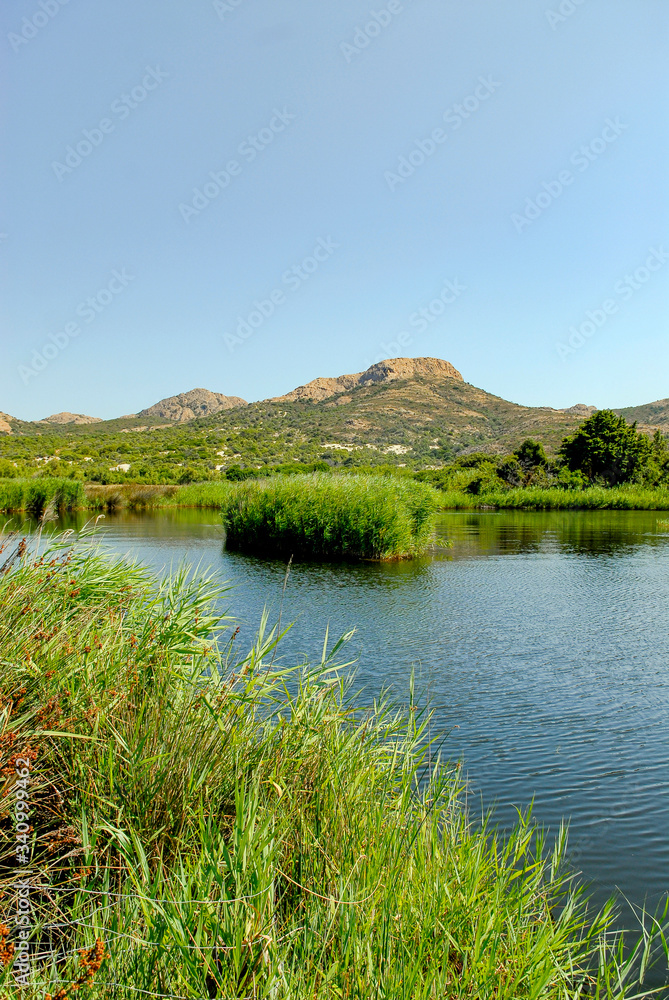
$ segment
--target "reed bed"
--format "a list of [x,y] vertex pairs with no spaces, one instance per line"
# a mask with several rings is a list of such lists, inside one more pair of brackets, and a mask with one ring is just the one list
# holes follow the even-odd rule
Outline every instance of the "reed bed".
[[531,487],[492,491],[474,495],[454,490],[441,491],[441,504],[443,509],[472,510],[484,508],[542,510],[669,510],[669,489],[656,487],[625,486],[612,488],[592,487],[584,489],[568,489]]
[[[0,513],[25,511],[38,517],[50,501],[61,510],[87,509],[96,511],[145,510],[172,507],[223,509],[242,486],[263,485],[267,480],[247,480],[243,483],[224,481],[196,483],[183,486],[134,483],[103,485],[93,483],[85,485],[76,480],[45,477],[28,479],[0,479]],[[585,489],[540,488],[534,487],[494,490],[475,495],[460,490],[438,489],[438,508],[470,510],[483,508],[544,510],[559,509],[587,510],[598,509],[645,510],[669,510],[669,488],[630,485],[616,488],[592,487]],[[273,475],[270,480],[278,485],[293,479],[303,484],[326,479],[339,483],[348,479],[358,483],[364,478],[374,485],[374,492],[380,497],[388,496],[388,482],[394,482],[401,505],[400,483],[409,488],[413,480],[406,476],[349,473],[345,474],[330,473],[319,475]],[[305,499],[315,491],[313,486],[303,494]],[[361,501],[361,511],[371,505],[366,501]],[[276,492],[287,496],[290,490]],[[302,491],[302,486],[296,485],[295,491]],[[314,501],[315,507],[322,506],[319,501]]]
[[0,512],[25,511],[38,517],[49,504],[57,509],[69,511],[87,505],[83,487],[79,481],[52,477],[46,477],[37,479],[0,479]]
[[[634,968],[644,967],[659,936],[653,925],[625,959],[622,938],[611,931],[612,906],[587,916],[585,898],[562,864],[566,845],[564,832],[551,852],[526,816],[506,838],[467,820],[458,769],[430,761],[426,731],[428,717],[413,704],[405,716],[383,703],[354,711],[338,664],[343,646],[325,641],[321,663],[297,670],[274,659],[280,637],[263,622],[255,639],[241,647],[235,623],[220,612],[224,590],[216,582],[183,573],[159,582],[128,563],[112,561],[91,550],[60,547],[29,557],[17,539],[8,539],[4,551],[6,570],[0,580],[0,830],[0,983],[6,1000],[33,997],[71,998],[83,983],[91,1000],[124,1000],[141,996],[329,1000],[333,998],[568,1000],[589,996],[618,1000],[640,994]],[[29,877],[33,943],[29,986],[18,990],[10,968],[17,939],[17,880]],[[15,865],[12,820],[18,795],[17,762],[29,759],[30,863]]]
[[226,481],[218,482],[195,483],[179,487],[170,502],[177,506],[220,510],[228,497],[232,484]]
[[85,503],[82,505],[92,510],[109,511],[126,509],[135,510],[150,509],[163,506],[170,502],[176,495],[179,487],[172,485],[122,484],[104,485],[90,484],[85,487]]
[[156,509],[167,507],[182,507],[220,509],[229,490],[229,484],[225,482],[193,483],[185,486],[138,484],[101,485],[91,484],[86,486],[86,504],[89,508],[99,510],[124,510]]
[[439,494],[433,488],[419,482],[392,477],[344,476],[317,473],[312,475],[277,476],[264,480],[249,480],[231,485],[221,510],[229,547],[258,554],[318,558],[387,560],[412,557],[424,551],[432,536],[434,516],[440,505]]

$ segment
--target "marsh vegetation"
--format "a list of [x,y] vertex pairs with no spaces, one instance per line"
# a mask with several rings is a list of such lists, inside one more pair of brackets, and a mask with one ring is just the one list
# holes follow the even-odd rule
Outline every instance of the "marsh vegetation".
[[[40,556],[22,553],[17,539],[6,538],[9,568],[0,579],[0,639],[4,661],[0,685],[1,823],[5,845],[0,860],[4,995],[19,998],[9,967],[17,937],[11,929],[18,871],[12,851],[17,759],[31,759],[30,868],[34,943],[45,959],[32,961],[37,994],[65,997],[82,977],[81,951],[93,972],[86,980],[91,999],[136,997],[138,991],[187,997],[397,997],[622,998],[635,992],[632,956],[623,957],[622,939],[611,930],[612,907],[587,915],[585,898],[563,865],[565,836],[551,849],[525,816],[508,837],[470,822],[464,807],[460,771],[442,762],[428,738],[428,716],[413,698],[405,714],[382,700],[367,709],[352,703],[345,681],[344,644],[324,642],[322,660],[309,668],[278,666],[274,661],[279,635],[263,621],[252,647],[240,648],[235,623],[219,612],[223,590],[212,579],[171,576],[158,583],[141,570],[81,548],[53,547]],[[650,954],[650,938],[633,949],[637,971]]]

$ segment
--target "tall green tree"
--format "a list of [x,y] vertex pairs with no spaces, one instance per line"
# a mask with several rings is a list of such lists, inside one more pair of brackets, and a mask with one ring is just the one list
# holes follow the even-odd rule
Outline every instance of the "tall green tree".
[[564,439],[560,449],[560,455],[570,470],[582,472],[590,481],[601,482],[609,486],[614,486],[642,478],[652,456],[653,446],[650,439],[636,429],[636,423],[631,425],[622,417],[609,410],[599,410],[585,421],[574,434]]
[[651,441],[651,456],[648,466],[648,470],[645,478],[650,485],[661,485],[669,483],[669,448],[667,444],[667,439],[658,428],[655,433]]
[[547,457],[543,446],[540,442],[527,438],[513,454],[525,471],[528,471],[547,464]]

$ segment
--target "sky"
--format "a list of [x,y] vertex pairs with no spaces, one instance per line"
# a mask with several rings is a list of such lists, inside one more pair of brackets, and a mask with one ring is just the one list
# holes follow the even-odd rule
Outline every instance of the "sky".
[[668,5],[665,0],[334,0],[10,0],[0,10],[1,85],[0,304],[0,410],[29,421],[65,410],[107,418],[138,411],[169,395],[201,387],[253,401],[281,394],[314,378],[361,371],[385,357],[424,356],[448,359],[471,384],[521,404],[565,407],[580,402],[602,407],[636,405],[669,396]]

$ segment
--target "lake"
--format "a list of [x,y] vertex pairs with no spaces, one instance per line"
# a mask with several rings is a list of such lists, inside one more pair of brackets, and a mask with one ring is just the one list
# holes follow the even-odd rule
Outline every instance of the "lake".
[[[345,658],[357,658],[355,686],[363,703],[387,688],[397,702],[406,702],[411,669],[415,671],[417,689],[435,712],[431,735],[440,737],[446,757],[463,760],[470,784],[469,803],[475,813],[494,805],[497,822],[504,828],[533,801],[536,820],[555,831],[563,817],[570,822],[571,857],[600,903],[618,888],[631,903],[656,910],[669,888],[669,519],[667,512],[452,513],[439,516],[436,549],[424,559],[392,564],[293,564],[283,602],[283,623],[295,622],[283,645],[283,660],[319,656],[327,626],[333,639],[356,627]],[[211,568],[233,586],[225,606],[241,620],[241,637],[251,641],[264,605],[278,618],[286,565],[225,552],[223,531],[214,511],[174,510],[155,513],[120,513],[101,521],[105,545],[161,571],[185,560]],[[81,515],[63,520],[62,526],[80,526],[86,518]],[[632,927],[633,915],[625,908],[622,922]]]

